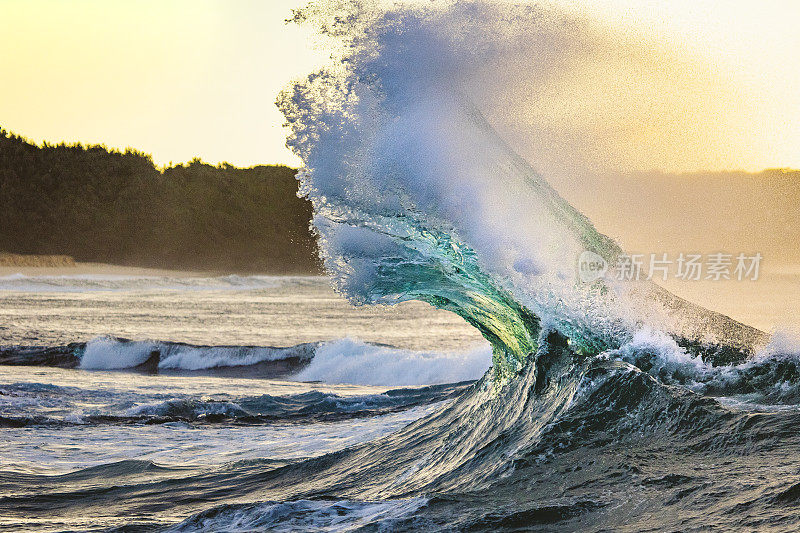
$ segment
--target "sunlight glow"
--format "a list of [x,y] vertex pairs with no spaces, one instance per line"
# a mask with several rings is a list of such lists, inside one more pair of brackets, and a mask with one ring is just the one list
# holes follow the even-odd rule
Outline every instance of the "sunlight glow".
[[[274,100],[283,86],[325,62],[326,52],[310,47],[308,32],[283,22],[303,1],[204,0],[144,1],[127,3],[80,0],[67,3],[54,0],[4,0],[0,5],[0,39],[4,52],[0,57],[0,126],[38,141],[81,141],[119,147],[134,146],[152,154],[157,163],[185,161],[197,156],[211,162],[227,161],[239,165],[275,162],[297,165],[299,161],[283,147],[285,133]],[[599,21],[615,31],[633,38],[643,37],[703,64],[730,83],[725,102],[709,102],[712,118],[718,109],[729,109],[729,116],[719,116],[720,128],[728,138],[706,140],[706,156],[691,155],[684,161],[648,152],[630,164],[637,169],[689,170],[735,168],[800,167],[800,4],[791,0],[717,2],[712,0],[600,0],[593,2],[558,0],[551,3]],[[663,137],[661,151],[680,151],[673,138],[694,134],[696,145],[703,132],[675,132],[637,119],[626,122],[632,139]],[[680,102],[680,95],[664,95]],[[675,113],[686,111],[678,104]]]

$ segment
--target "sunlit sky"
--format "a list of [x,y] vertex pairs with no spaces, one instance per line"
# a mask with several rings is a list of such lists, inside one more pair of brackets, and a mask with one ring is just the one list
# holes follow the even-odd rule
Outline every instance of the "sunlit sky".
[[[294,8],[306,3],[289,0],[139,0],[132,2],[89,0],[0,0],[0,126],[38,142],[59,140],[101,143],[120,148],[131,146],[153,154],[156,163],[181,162],[197,156],[209,162],[225,161],[244,166],[261,163],[300,163],[285,147],[281,116],[274,104],[277,93],[288,83],[326,62],[325,51],[311,48],[306,32],[284,22]],[[714,163],[729,168],[800,167],[800,2],[789,0],[744,1],[686,0],[659,1],[651,0],[553,1],[626,33],[654,38],[702,57],[722,72],[729,73],[743,94],[757,95],[752,119],[751,133],[753,150],[739,158]]]

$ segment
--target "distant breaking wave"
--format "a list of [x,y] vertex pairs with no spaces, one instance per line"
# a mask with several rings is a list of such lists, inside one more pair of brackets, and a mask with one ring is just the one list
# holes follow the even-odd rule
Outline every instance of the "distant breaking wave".
[[306,367],[290,378],[294,380],[363,385],[396,386],[415,386],[429,384],[453,383],[476,380],[484,374],[491,364],[491,351],[489,347],[480,347],[460,353],[435,353],[414,351],[376,345],[348,339],[318,345],[313,358]]
[[132,369],[149,373],[195,372],[236,377],[282,377],[297,381],[318,381],[328,383],[387,386],[416,386],[477,380],[491,364],[491,351],[487,348],[478,348],[461,353],[421,352],[367,343],[347,338],[332,341],[303,343],[287,347],[249,346],[205,346],[163,341],[133,341],[104,335],[88,342],[52,347],[22,346],[0,347],[0,365],[36,365],[93,370],[117,370]]
[[290,347],[224,346],[203,346],[171,342],[147,341],[128,341],[110,337],[100,337],[88,342],[80,355],[80,369],[119,369],[134,368],[146,363],[155,356],[152,363],[160,369],[203,370],[214,368],[248,366],[264,362],[287,361],[293,359],[299,364],[307,363],[313,356],[318,343],[305,343]]

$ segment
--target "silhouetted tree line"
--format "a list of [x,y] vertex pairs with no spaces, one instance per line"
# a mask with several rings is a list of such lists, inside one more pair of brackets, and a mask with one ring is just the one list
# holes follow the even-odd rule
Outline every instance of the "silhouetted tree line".
[[132,149],[122,152],[101,146],[35,144],[0,129],[0,251],[24,254],[69,254],[79,261],[109,262],[139,266],[244,271],[283,272],[312,272],[318,269],[315,240],[308,227],[312,210],[309,202],[296,196],[297,186],[293,169],[283,166],[260,166],[243,169],[224,164],[211,166],[196,159],[187,164],[158,169],[149,155]]

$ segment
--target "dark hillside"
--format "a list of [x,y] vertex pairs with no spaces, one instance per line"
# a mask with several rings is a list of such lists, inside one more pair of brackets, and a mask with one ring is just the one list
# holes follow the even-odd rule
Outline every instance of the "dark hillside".
[[297,187],[293,169],[283,166],[260,166],[244,169],[224,164],[212,166],[197,160],[161,170],[157,169],[148,155],[130,149],[122,152],[98,146],[34,144],[0,129],[0,251],[23,254],[67,254],[79,261],[107,262],[140,266],[254,272],[292,273],[317,271],[315,240],[308,230],[311,208],[307,201],[296,197]]

